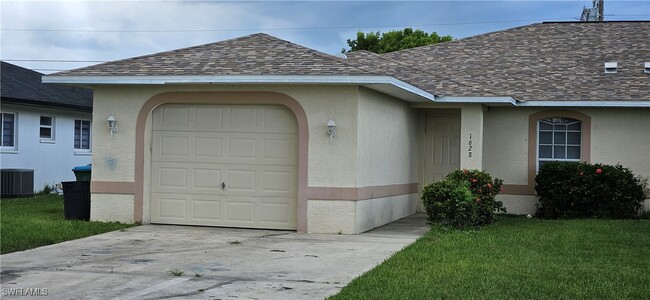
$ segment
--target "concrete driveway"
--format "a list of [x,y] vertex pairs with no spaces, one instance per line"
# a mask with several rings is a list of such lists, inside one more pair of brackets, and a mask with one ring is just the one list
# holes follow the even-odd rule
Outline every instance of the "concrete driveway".
[[[414,241],[428,230],[425,215],[415,215],[359,235],[297,234],[293,232],[279,231],[156,225],[147,225],[1,256],[2,298],[10,298],[7,293],[18,292],[36,294],[46,292],[50,299],[171,299],[303,299],[322,298],[335,293],[356,277],[380,263],[392,254]],[[173,268],[184,272],[178,277],[169,273]]]

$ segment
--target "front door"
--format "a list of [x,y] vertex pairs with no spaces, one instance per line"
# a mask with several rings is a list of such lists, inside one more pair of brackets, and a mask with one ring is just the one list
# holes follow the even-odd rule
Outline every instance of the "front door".
[[424,185],[439,181],[449,173],[460,168],[460,130],[461,122],[460,117],[452,116],[441,116],[438,114],[427,114],[425,125],[425,152]]

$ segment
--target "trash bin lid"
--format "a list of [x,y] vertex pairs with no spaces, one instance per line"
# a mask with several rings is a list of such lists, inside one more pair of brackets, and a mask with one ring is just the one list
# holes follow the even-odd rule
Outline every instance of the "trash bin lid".
[[92,165],[88,164],[90,165],[82,166],[77,166],[72,169],[73,172],[82,171],[86,171],[90,172],[92,168]]

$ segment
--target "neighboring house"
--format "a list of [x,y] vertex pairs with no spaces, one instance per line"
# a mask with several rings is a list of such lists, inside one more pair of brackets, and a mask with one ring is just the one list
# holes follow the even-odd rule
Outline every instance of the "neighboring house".
[[[420,207],[419,192],[423,185],[443,178],[449,171],[460,168],[482,169],[506,181],[501,198],[511,213],[530,213],[535,211],[534,178],[539,164],[552,160],[620,163],[642,176],[650,175],[650,22],[619,22],[535,24],[439,44],[379,55],[361,51],[352,53],[344,60],[261,33],[216,43],[101,64],[43,77],[45,82],[91,86],[94,90],[94,149],[91,219],[99,220],[140,221],[147,223],[206,225],[259,228],[295,229],[300,232],[359,233],[414,213]],[[120,131],[111,135],[104,120],[114,113]],[[327,125],[335,125],[333,137]]]
[[75,177],[71,169],[76,166],[91,164],[91,155],[92,90],[75,87],[70,87],[41,83],[43,74],[4,62],[2,62],[0,69],[1,74],[0,83],[1,106],[0,111],[2,131],[0,143],[0,163],[2,169],[34,169],[34,191],[42,190],[45,185],[53,186],[63,181],[74,181]]

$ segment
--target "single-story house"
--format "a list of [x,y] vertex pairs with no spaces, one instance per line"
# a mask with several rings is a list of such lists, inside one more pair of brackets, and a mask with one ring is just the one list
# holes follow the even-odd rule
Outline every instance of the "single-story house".
[[[72,167],[91,164],[91,146],[92,90],[83,88],[41,83],[43,74],[5,62],[1,62],[0,94],[2,103],[0,109],[2,132],[0,144],[1,169],[22,169],[33,170],[33,191],[43,190],[45,185],[53,186],[63,181],[75,181]],[[7,186],[3,179],[3,194],[13,192],[4,190]],[[3,175],[12,176],[10,172]]]
[[[94,92],[92,201],[91,218],[95,220],[285,229],[294,229],[300,232],[359,233],[409,215],[421,208],[419,193],[423,186],[458,168],[483,169],[506,182],[501,196],[510,213],[532,213],[535,209],[534,179],[538,166],[547,161],[581,161],[623,164],[642,177],[650,174],[650,22],[567,22],[534,24],[433,45],[379,55],[362,51],[351,53],[345,58],[333,56],[264,34],[255,34],[225,41],[111,62],[46,76],[44,82],[93,87]],[[105,120],[113,114],[120,130],[111,135]]]

